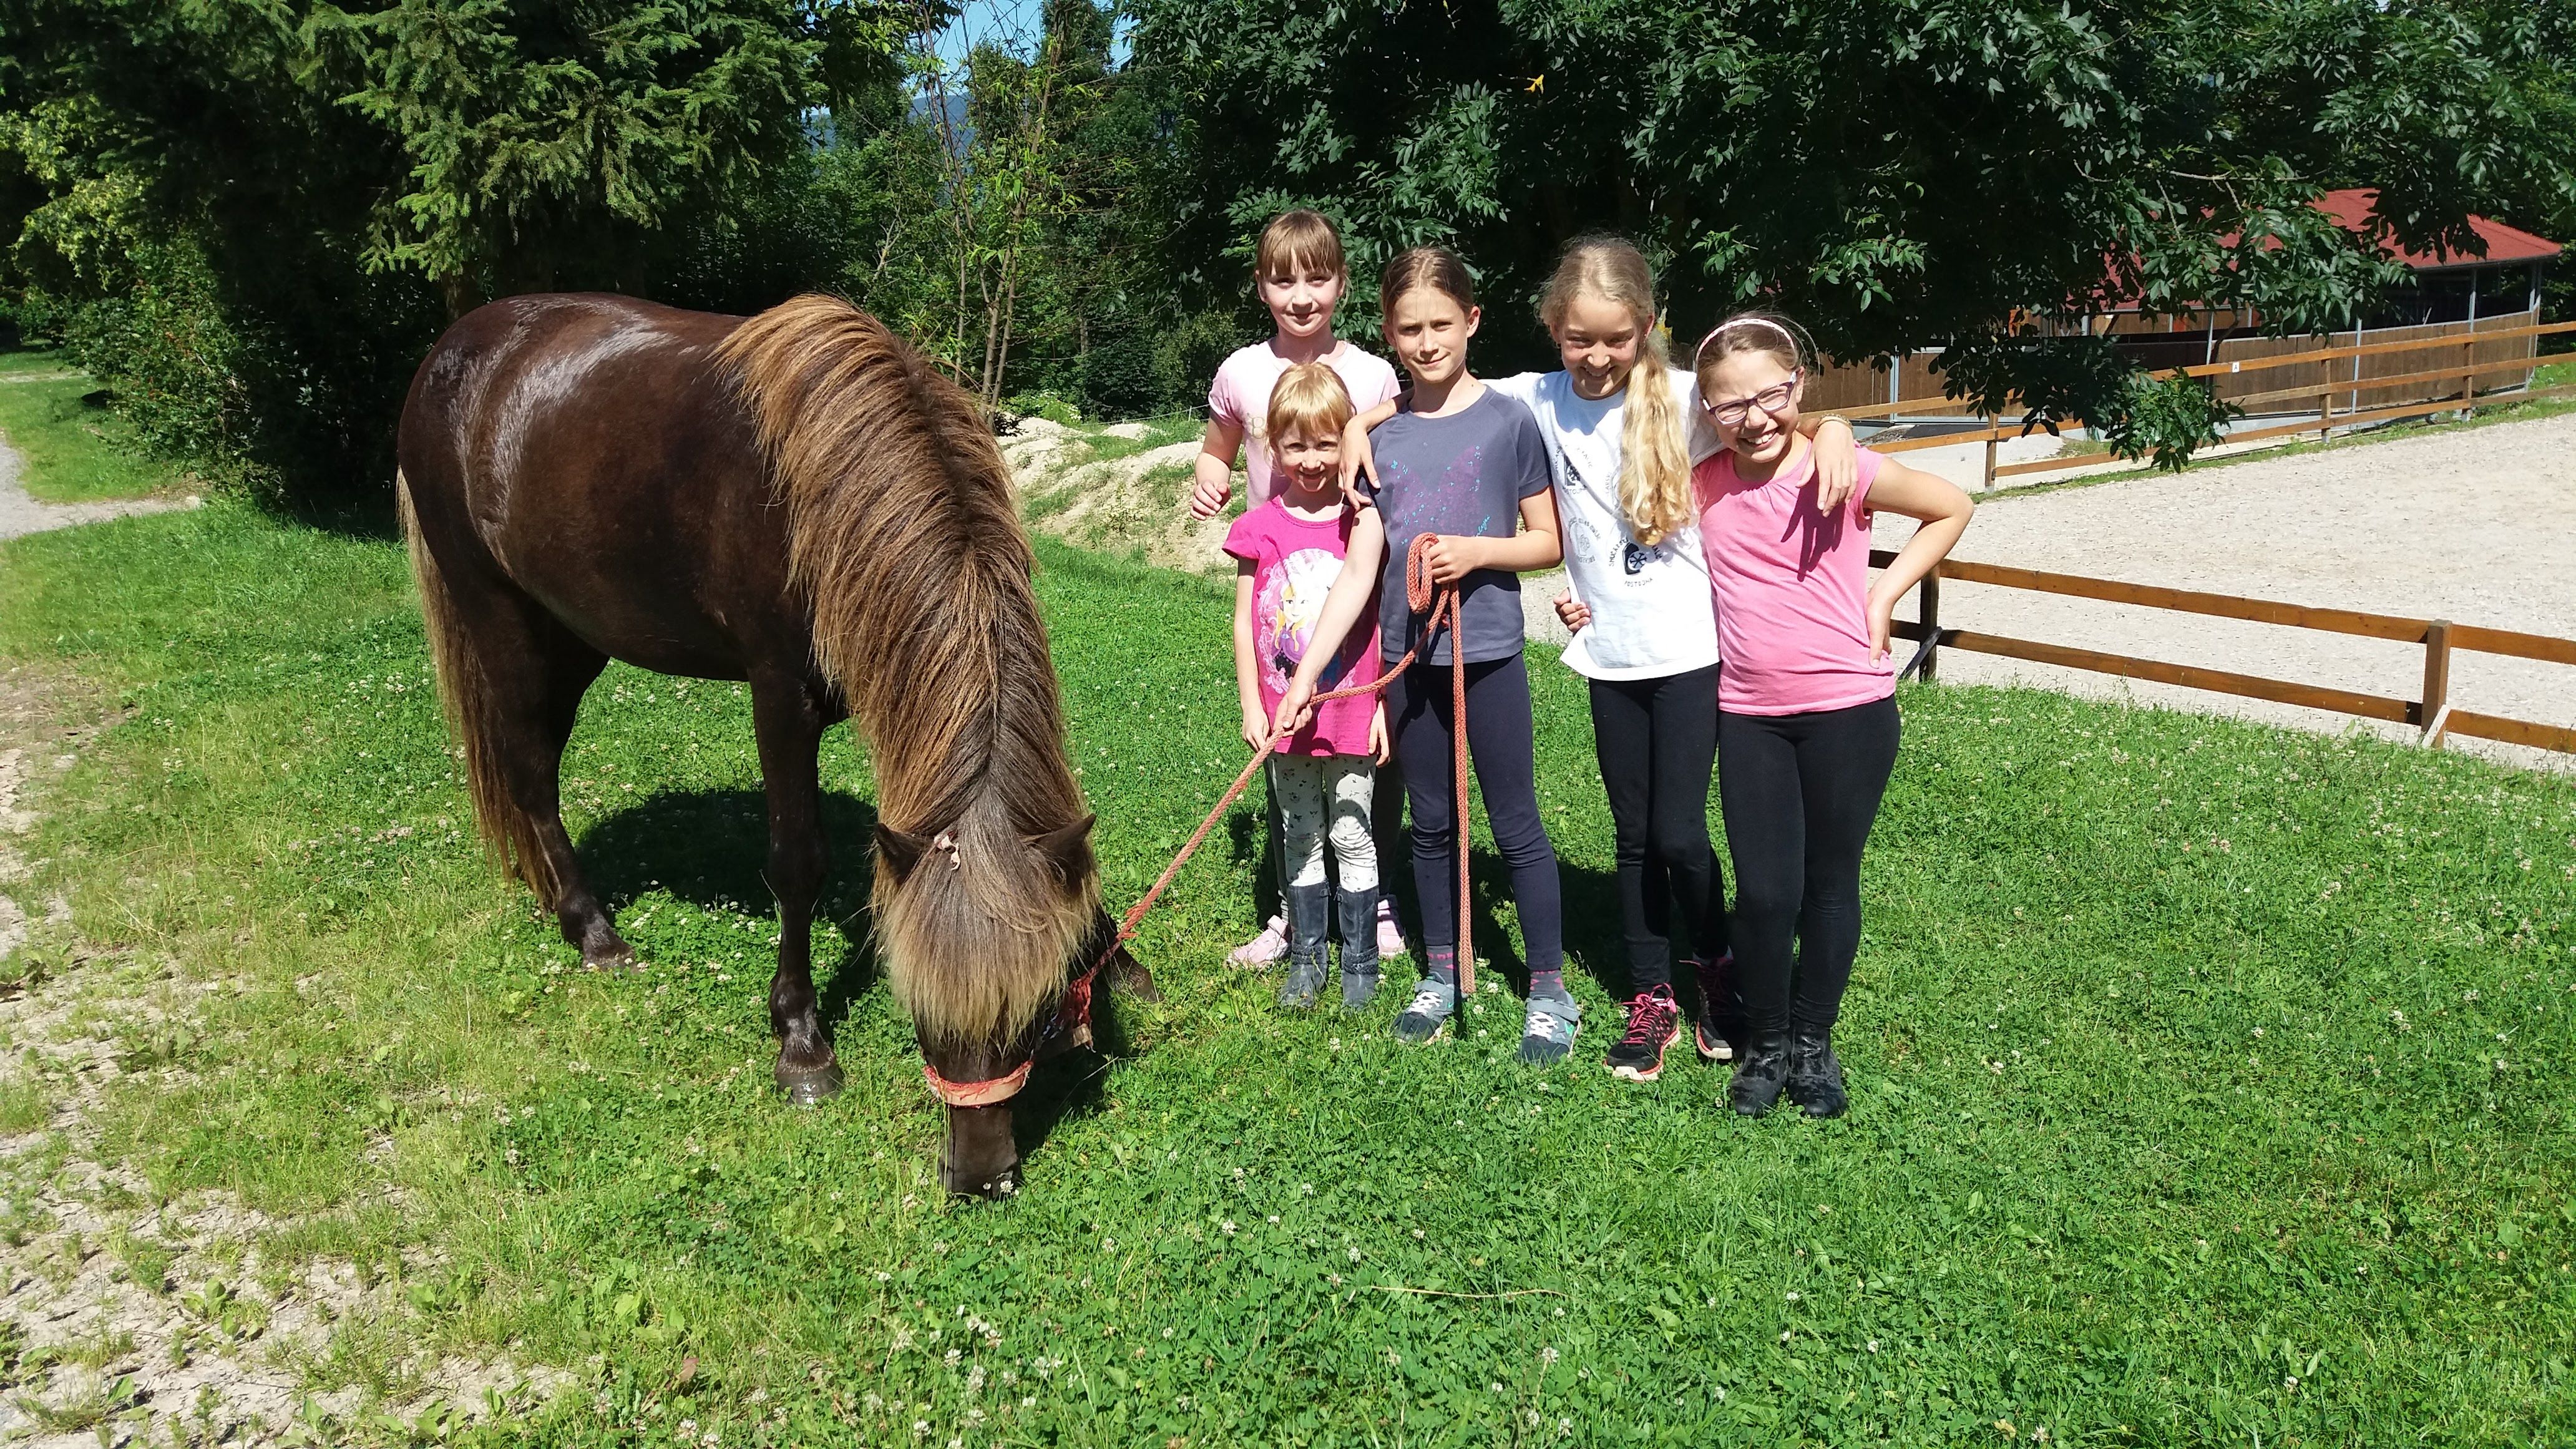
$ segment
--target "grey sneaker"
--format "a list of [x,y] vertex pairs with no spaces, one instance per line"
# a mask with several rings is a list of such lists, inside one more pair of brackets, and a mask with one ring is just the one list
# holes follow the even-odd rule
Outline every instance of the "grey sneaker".
[[1553,1064],[1566,1058],[1579,1031],[1580,1008],[1570,997],[1534,996],[1527,1001],[1524,1034],[1516,1059],[1524,1064],[1541,1065]]
[[1425,1044],[1436,1038],[1448,1024],[1456,1008],[1457,990],[1454,982],[1444,982],[1434,978],[1425,978],[1419,984],[1414,998],[1396,1020],[1394,1030],[1398,1040],[1411,1044]]

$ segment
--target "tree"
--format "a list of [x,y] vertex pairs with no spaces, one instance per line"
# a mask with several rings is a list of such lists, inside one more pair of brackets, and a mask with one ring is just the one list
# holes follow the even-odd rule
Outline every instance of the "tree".
[[[1594,227],[1631,234],[1663,259],[1680,332],[1757,298],[1807,319],[1830,352],[1849,358],[1944,346],[1952,389],[1991,407],[2016,388],[2060,415],[2118,413],[2128,382],[2098,342],[2041,339],[2009,319],[2078,311],[2110,294],[2138,295],[2150,309],[2252,304],[2285,329],[2341,324],[2389,275],[2369,240],[2471,245],[2464,217],[2517,189],[2576,195],[2568,144],[2547,121],[2576,51],[2576,4],[2452,0],[1774,0],[1483,0],[1320,8],[1280,0],[1138,0],[1137,63],[1167,70],[1192,114],[1180,246],[1203,256],[1240,246],[1266,213],[1298,200],[1342,216],[1370,257],[1427,238],[1455,242],[1499,299],[1526,303],[1565,240]],[[2380,187],[2379,238],[2353,238],[2306,204],[2318,191],[2349,183]],[[1530,357],[1536,333],[1502,329]]]
[[347,89],[339,98],[397,137],[409,169],[376,209],[365,258],[371,267],[415,269],[439,283],[454,315],[485,292],[552,290],[569,273],[636,288],[648,238],[673,218],[706,211],[766,169],[790,161],[807,147],[806,110],[869,83],[892,80],[887,60],[912,24],[915,12],[858,0],[683,0],[649,5],[582,0],[399,0],[368,11],[317,3],[305,25],[322,76]]
[[[11,0],[0,28],[0,188],[9,291],[58,303],[81,358],[172,448],[266,479],[382,489],[400,389],[443,318],[500,291],[589,286],[746,299],[738,278],[707,278],[690,243],[705,241],[792,289],[836,275],[842,249],[818,245],[810,207],[783,193],[781,182],[815,177],[808,124],[835,108],[885,107],[901,81],[892,56],[923,10],[870,0],[248,0]],[[799,249],[795,267],[751,255],[763,246]]]

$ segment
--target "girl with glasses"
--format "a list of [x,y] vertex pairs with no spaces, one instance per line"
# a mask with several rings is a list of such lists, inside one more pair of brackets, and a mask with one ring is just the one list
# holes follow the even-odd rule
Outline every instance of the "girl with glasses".
[[[1784,1091],[1812,1117],[1839,1116],[1849,1104],[1831,1036],[1859,942],[1861,856],[1899,747],[1890,636],[1894,605],[1953,549],[1974,511],[1968,495],[1946,481],[1862,449],[1849,499],[1826,505],[1817,496],[1814,448],[1798,433],[1800,395],[1816,359],[1805,333],[1784,316],[1749,312],[1720,324],[1697,347],[1693,374],[1720,448],[1694,469],[1701,539],[1714,598],[1722,665],[1718,694],[1719,797],[1738,885],[1731,937],[1747,1035],[1729,1090],[1734,1111],[1750,1117],[1768,1112]],[[1869,577],[1870,515],[1881,510],[1915,518],[1922,525],[1874,585]]]

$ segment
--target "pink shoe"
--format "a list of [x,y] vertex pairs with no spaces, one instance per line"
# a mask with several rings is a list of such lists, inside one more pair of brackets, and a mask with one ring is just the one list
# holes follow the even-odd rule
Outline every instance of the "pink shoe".
[[1407,956],[1406,941],[1395,917],[1390,901],[1382,895],[1377,905],[1378,954],[1381,960]]
[[1276,963],[1286,956],[1288,944],[1284,917],[1274,916],[1256,937],[1231,952],[1228,959],[1232,965],[1249,969],[1260,969]]

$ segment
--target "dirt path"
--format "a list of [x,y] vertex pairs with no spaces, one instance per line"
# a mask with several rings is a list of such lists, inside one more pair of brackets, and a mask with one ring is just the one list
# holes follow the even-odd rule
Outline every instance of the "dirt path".
[[[0,1391],[0,1437],[49,1449],[114,1449],[120,1445],[333,1442],[359,1411],[480,1417],[494,1402],[522,1411],[574,1381],[553,1369],[451,1357],[412,1346],[404,1279],[432,1262],[408,1249],[402,1268],[270,1254],[274,1236],[401,1199],[399,1190],[293,1221],[262,1215],[215,1191],[166,1198],[103,1151],[95,1118],[107,1094],[132,1075],[180,1072],[166,1044],[204,1034],[206,1003],[243,983],[206,979],[153,948],[97,946],[74,934],[69,904],[57,897],[18,904],[37,865],[26,855],[55,783],[68,775],[115,715],[70,678],[22,665],[0,671],[0,1063]],[[334,1367],[347,1334],[356,1354],[381,1353],[386,1396],[371,1402]]]
[[23,483],[24,457],[0,435],[0,541],[74,525],[198,506],[199,500],[194,494],[182,499],[160,498],[126,499],[67,504],[50,504],[33,499]]
[[[2576,415],[2407,436],[2403,439],[1985,501],[1957,556],[2112,579],[2576,637]],[[2421,647],[1959,583],[1944,586],[1942,623],[1956,627],[2412,699],[2421,691]],[[2354,727],[2341,715],[1949,650],[1941,657],[1940,678],[1954,683],[2021,681],[2088,695],[2328,730]],[[2576,667],[2455,652],[2450,695],[2456,707],[2561,725],[2576,725]],[[2570,756],[2455,738],[2453,746],[2525,764],[2576,769]],[[1882,518],[1880,544],[1896,547],[1911,524]],[[2414,738],[2403,726],[2368,726],[2395,738]]]

